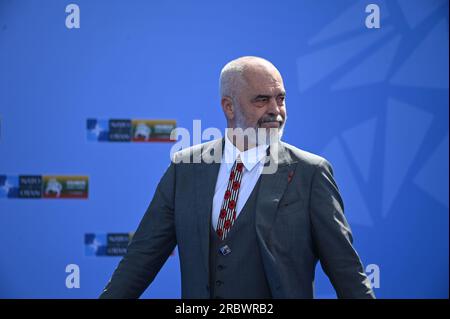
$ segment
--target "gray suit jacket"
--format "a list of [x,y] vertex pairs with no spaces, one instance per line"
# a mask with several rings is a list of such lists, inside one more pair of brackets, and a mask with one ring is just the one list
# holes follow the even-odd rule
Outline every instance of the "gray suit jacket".
[[[326,159],[281,142],[276,152],[270,151],[269,159],[277,165],[276,174],[262,174],[256,208],[256,230],[260,250],[267,279],[274,298],[313,298],[313,284],[316,265],[319,259],[339,298],[375,298],[359,258],[352,244],[351,231],[343,212],[343,203],[333,176],[332,167]],[[124,256],[102,294],[100,298],[138,298],[153,280],[177,244],[180,260],[183,298],[209,298],[209,238],[212,204],[220,162],[210,164],[211,156],[222,155],[223,139],[219,139],[183,150],[177,153],[158,185],[153,198]]]

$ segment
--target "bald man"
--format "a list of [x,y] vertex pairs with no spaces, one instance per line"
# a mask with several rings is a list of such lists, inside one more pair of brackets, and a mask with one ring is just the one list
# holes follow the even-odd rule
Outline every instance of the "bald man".
[[241,57],[226,64],[220,75],[221,104],[227,123],[226,134],[223,138],[191,147],[175,153],[171,163],[158,185],[153,198],[124,256],[100,298],[138,298],[151,283],[177,244],[182,275],[182,298],[313,298],[315,269],[319,260],[339,298],[375,298],[359,257],[352,244],[352,233],[344,215],[343,204],[330,164],[326,159],[282,142],[281,138],[287,117],[285,101],[286,93],[280,73],[272,63],[259,57]]

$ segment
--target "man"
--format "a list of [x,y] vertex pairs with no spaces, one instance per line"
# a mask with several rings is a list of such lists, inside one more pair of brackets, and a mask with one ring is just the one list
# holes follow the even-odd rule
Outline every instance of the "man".
[[280,141],[286,121],[285,91],[281,75],[269,61],[256,57],[242,57],[229,63],[222,69],[220,81],[221,103],[226,118],[228,130],[225,137],[177,152],[155,191],[155,195],[130,244],[127,253],[117,268],[102,294],[102,298],[138,298],[153,280],[177,244],[180,260],[183,298],[313,298],[313,284],[316,265],[319,259],[339,298],[375,298],[360,260],[352,245],[351,231],[343,212],[343,203],[333,176],[332,167],[326,159],[299,149]]

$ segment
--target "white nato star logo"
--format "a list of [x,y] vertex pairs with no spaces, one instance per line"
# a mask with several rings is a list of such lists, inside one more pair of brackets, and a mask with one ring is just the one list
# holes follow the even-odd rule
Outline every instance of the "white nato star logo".
[[1,187],[5,194],[8,194],[9,190],[10,189],[14,186],[13,185],[9,183],[9,182],[6,178],[5,183],[2,187]]
[[95,134],[96,137],[98,137],[102,131],[102,129],[97,122],[95,126],[92,130],[89,131],[94,134]]
[[98,251],[98,248],[102,245],[101,242],[98,241],[97,238],[94,238],[93,242],[89,245],[94,251]]

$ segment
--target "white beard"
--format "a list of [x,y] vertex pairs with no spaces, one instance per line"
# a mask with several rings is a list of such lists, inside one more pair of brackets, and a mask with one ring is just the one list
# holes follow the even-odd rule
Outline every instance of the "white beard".
[[267,128],[253,127],[249,127],[245,121],[245,120],[240,112],[236,112],[236,128],[240,129],[244,132],[244,136],[248,137],[248,142],[255,145],[269,145],[280,142],[283,135],[285,126],[287,119],[287,114],[285,117],[282,125],[278,128]]

